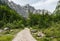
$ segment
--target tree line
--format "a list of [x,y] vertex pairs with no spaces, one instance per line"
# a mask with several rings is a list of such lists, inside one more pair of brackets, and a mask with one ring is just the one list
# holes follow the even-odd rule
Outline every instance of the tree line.
[[10,26],[12,28],[23,28],[27,26],[30,27],[34,26],[38,26],[40,28],[46,28],[51,26],[53,22],[54,23],[58,22],[59,24],[60,20],[60,13],[58,12],[51,14],[45,13],[47,14],[42,13],[44,14],[34,14],[29,12],[29,17],[26,19],[18,14],[19,13],[15,13],[17,12],[13,10],[6,5],[0,5],[0,28],[3,28],[7,26],[8,28]]

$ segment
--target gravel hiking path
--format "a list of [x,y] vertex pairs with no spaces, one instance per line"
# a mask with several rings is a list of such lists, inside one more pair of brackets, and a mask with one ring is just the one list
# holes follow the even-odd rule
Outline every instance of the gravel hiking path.
[[35,41],[37,40],[33,38],[31,34],[30,29],[26,28],[25,29],[19,32],[12,41]]

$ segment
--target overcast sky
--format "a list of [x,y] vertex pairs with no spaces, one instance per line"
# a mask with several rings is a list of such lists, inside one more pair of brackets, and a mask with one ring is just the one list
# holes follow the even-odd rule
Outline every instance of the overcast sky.
[[[34,9],[45,9],[49,11],[53,12],[56,7],[58,0],[12,0],[13,1],[17,4],[21,4],[19,5],[23,6],[27,4],[29,4],[34,7],[36,8]],[[11,1],[11,0],[10,0],[10,1]]]

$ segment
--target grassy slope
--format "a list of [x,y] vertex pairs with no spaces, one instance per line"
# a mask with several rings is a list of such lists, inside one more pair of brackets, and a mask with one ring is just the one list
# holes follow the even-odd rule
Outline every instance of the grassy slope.
[[[53,25],[51,27],[43,29],[38,29],[37,27],[37,31],[42,31],[45,35],[45,37],[39,38],[38,39],[36,34],[33,34],[33,35],[37,40],[38,41],[60,41],[60,24],[58,23],[53,23]],[[35,25],[35,27],[36,27],[36,26]],[[51,38],[52,37],[54,38]]]

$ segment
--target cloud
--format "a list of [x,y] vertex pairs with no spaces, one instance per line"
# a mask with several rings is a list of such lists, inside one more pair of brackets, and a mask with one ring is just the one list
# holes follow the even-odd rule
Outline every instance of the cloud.
[[57,1],[59,0],[46,0],[44,1],[40,1],[34,4],[31,5],[33,6],[37,9],[45,9],[50,11],[53,12],[57,4]]
[[[53,12],[56,7],[57,3],[58,0],[12,0],[13,1],[16,3],[21,5],[22,6],[27,5],[25,4],[29,4],[37,9],[45,9],[50,11]],[[10,0],[10,1],[11,1],[11,0]]]
[[36,3],[41,0],[11,0],[9,1],[14,1],[16,3],[21,5],[32,4]]

